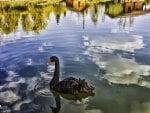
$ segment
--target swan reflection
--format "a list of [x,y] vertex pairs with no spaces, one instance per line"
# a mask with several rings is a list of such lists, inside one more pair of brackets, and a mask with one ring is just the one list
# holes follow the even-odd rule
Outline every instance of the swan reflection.
[[93,96],[96,94],[94,93],[80,93],[76,95],[70,94],[58,93],[60,92],[54,91],[54,90],[50,88],[50,90],[52,93],[55,99],[56,107],[50,106],[51,109],[53,113],[58,113],[60,111],[61,107],[61,98],[59,97],[63,97],[65,99],[69,100],[78,101],[82,102],[83,100],[84,99],[88,97],[89,96]]

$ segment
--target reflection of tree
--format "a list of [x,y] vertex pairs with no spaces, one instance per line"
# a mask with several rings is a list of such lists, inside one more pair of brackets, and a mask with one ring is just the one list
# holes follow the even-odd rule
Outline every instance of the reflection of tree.
[[134,22],[134,17],[130,16],[129,22],[130,26],[133,26]]
[[[39,32],[47,27],[47,20],[49,19],[50,15],[53,12],[56,16],[56,20],[58,24],[62,13],[65,17],[66,13],[66,5],[63,3],[58,3],[60,4],[51,5],[51,4],[43,6],[33,5],[25,6],[27,7],[26,10],[22,10],[22,6],[15,8],[9,8],[9,12],[7,6],[7,5],[4,7],[0,7],[0,31],[1,31],[7,34],[13,32],[17,29],[18,25],[18,22],[21,22],[23,30],[26,32],[33,31],[37,33],[39,33]],[[18,20],[21,19],[21,21]]]
[[38,33],[40,30],[45,29],[47,25],[46,16],[45,16],[43,11],[39,9],[37,9],[32,12],[31,13],[32,18],[33,22],[33,26],[32,30]]
[[3,17],[4,16],[0,15],[0,30],[2,27]]
[[7,34],[8,34],[15,31],[16,30],[18,26],[18,22],[20,17],[19,13],[17,13],[13,11],[14,12],[9,13],[9,12],[4,14],[4,21],[0,24],[2,24],[2,31]]
[[92,20],[95,25],[96,25],[96,24],[98,20],[98,17],[99,11],[98,9],[99,7],[98,8],[99,4],[94,4],[92,12]]
[[149,4],[150,2],[150,0],[145,0],[145,2]]
[[32,28],[32,24],[29,14],[23,14],[21,18],[22,26],[23,30],[27,32],[29,32]]
[[[134,17],[130,16],[129,18],[127,17],[123,18],[125,17],[120,18],[118,23],[119,25],[119,26],[124,28],[133,26],[134,22]],[[128,27],[128,25],[129,25],[129,26]]]
[[112,17],[114,17],[120,15],[123,11],[123,7],[121,3],[117,3],[110,2],[106,3],[106,7],[105,12],[111,16]]
[[42,9],[41,9],[47,19],[49,19],[49,17],[50,17],[53,10],[53,5],[50,5],[42,7]]
[[62,13],[63,14],[65,15],[67,8],[66,10],[66,5],[62,4],[56,4],[58,5],[54,5],[54,9],[53,10],[56,17],[56,20],[57,24],[58,24]]

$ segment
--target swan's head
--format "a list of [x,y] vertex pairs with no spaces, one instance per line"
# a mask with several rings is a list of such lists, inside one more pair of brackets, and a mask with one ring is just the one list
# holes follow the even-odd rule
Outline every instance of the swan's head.
[[58,57],[54,56],[53,56],[49,58],[48,63],[49,64],[51,64],[53,62],[58,61]]

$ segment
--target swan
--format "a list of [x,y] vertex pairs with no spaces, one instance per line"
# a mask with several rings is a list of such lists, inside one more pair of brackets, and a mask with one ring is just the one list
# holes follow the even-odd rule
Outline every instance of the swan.
[[54,75],[53,77],[49,84],[50,88],[60,93],[71,94],[73,94],[74,95],[83,93],[88,94],[93,94],[94,87],[87,84],[87,83],[83,78],[83,80],[79,78],[79,79],[72,77],[65,78],[64,80],[60,81],[59,80],[59,60],[57,56],[53,56],[49,58],[48,63],[49,64],[53,63],[54,61],[55,65]]

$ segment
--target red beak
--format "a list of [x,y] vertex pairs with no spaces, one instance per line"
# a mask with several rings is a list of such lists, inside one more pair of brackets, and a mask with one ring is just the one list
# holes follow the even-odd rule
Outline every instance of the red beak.
[[48,64],[51,64],[51,61],[49,59]]

